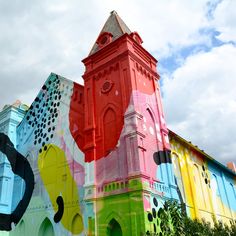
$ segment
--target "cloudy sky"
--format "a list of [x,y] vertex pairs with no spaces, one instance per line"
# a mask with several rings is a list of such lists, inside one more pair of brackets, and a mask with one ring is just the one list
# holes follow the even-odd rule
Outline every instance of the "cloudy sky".
[[87,56],[102,27],[112,10],[116,10],[132,31],[138,31],[144,42],[143,46],[157,58],[159,62],[158,69],[161,76],[163,103],[169,128],[201,148],[221,162],[236,161],[236,81],[236,0],[214,0],[210,1],[200,0],[138,0],[100,0],[83,1],[73,0],[68,1],[52,0],[37,0],[33,1],[19,0],[4,1],[0,0],[0,82],[0,109],[5,104],[11,104],[17,99],[30,104],[47,78],[51,71],[73,80],[82,83],[81,76],[84,70],[81,60]]

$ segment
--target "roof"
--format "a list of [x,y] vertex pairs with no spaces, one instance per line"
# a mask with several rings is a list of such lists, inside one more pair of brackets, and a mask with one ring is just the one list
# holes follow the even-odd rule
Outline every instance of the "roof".
[[[131,31],[121,18],[119,16],[116,11],[112,11],[110,14],[110,15],[103,27],[98,37],[103,33],[106,32],[110,33],[113,35],[112,40],[113,41],[126,33],[130,34],[131,32]],[[98,51],[99,49],[99,48],[96,42],[95,42],[89,54],[89,56]]]
[[186,140],[174,132],[170,130],[169,131],[169,136],[171,136],[175,137],[183,143],[186,144],[186,145],[191,147],[191,148],[199,153],[200,153],[204,156],[209,160],[213,162],[217,165],[221,167],[221,168],[225,170],[229,173],[235,176],[236,176],[236,173],[218,161],[206,153],[205,154],[204,150],[199,149],[198,146],[193,145],[192,143]]

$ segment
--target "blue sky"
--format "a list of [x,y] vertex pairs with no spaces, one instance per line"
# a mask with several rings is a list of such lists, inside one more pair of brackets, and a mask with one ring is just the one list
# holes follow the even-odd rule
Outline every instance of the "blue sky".
[[0,91],[1,95],[0,106],[13,103],[17,98],[25,103],[30,104],[51,72],[57,73],[76,82],[83,83],[82,78],[84,67],[81,60],[87,56],[102,27],[112,10],[116,10],[132,31],[137,31],[144,41],[143,47],[159,60],[158,68],[161,78],[163,101],[168,127],[177,133],[201,148],[221,162],[235,161],[236,145],[234,139],[236,131],[236,100],[235,85],[236,71],[235,66],[236,44],[236,0],[211,1],[201,0],[192,1],[186,0],[128,0],[105,0],[101,1],[91,0],[87,1],[39,0],[32,2],[25,0],[14,0],[14,4],[0,0],[0,26],[1,30],[0,41],[1,50],[0,55],[0,74],[1,82]]

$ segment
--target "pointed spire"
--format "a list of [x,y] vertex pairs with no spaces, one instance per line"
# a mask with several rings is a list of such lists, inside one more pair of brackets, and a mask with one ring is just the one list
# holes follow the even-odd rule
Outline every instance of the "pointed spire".
[[[112,41],[113,41],[121,36],[126,33],[130,34],[131,32],[131,31],[121,18],[119,16],[116,11],[113,10],[110,14],[110,15],[103,27],[99,35],[99,37],[102,33],[106,32],[111,34],[112,36]],[[99,50],[99,47],[96,41],[89,54],[90,55],[91,55]]]

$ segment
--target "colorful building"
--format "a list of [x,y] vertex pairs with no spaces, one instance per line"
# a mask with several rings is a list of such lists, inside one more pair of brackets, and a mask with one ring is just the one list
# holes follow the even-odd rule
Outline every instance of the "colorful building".
[[[0,206],[0,231],[6,235],[128,235],[143,235],[162,232],[162,223],[158,214],[167,199],[174,199],[185,204],[187,213],[192,217],[212,219],[212,215],[227,222],[236,218],[236,205],[235,172],[222,165],[209,156],[168,129],[164,117],[160,94],[159,75],[157,71],[157,60],[142,47],[142,40],[139,34],[131,31],[117,14],[113,11],[101,31],[88,57],[83,60],[85,67],[84,86],[52,73],[48,78],[28,110],[22,113],[22,120],[9,135],[4,129],[0,135],[0,146],[4,161],[11,168],[10,175],[15,177],[11,188],[7,193],[7,198],[12,203],[8,209]],[[1,200],[6,188],[0,186]]]

